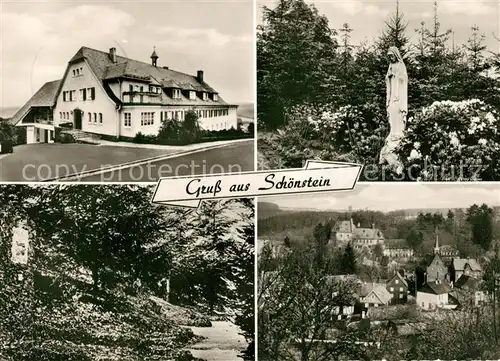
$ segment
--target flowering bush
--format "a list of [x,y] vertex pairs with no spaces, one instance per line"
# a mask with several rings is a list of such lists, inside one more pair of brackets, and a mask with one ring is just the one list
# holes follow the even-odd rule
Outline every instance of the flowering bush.
[[500,116],[494,108],[477,99],[458,102],[450,101],[435,102],[428,107],[422,108],[414,117],[409,119],[404,137],[397,151],[407,169],[411,168],[418,175],[421,180],[491,180],[500,178],[500,136],[499,132]]
[[284,128],[278,132],[277,143],[277,151],[283,156],[284,166],[289,167],[301,167],[306,159],[324,159],[354,162],[370,163],[378,159],[378,154],[388,131],[388,122],[380,113],[378,105],[374,103],[367,103],[361,107],[347,106],[336,108],[330,104],[321,106],[304,105],[291,108],[287,113],[287,122]]

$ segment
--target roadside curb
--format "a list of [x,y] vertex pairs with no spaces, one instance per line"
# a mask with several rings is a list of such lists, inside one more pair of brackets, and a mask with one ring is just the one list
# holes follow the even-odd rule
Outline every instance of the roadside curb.
[[107,173],[142,165],[157,161],[161,161],[201,152],[209,150],[227,147],[245,141],[255,140],[255,138],[250,138],[246,139],[239,139],[228,143],[208,146],[190,150],[176,152],[174,153],[137,160],[116,165],[113,165],[91,170],[66,175],[66,176],[42,180],[39,182],[49,182],[70,181],[75,179],[79,180],[85,177]]

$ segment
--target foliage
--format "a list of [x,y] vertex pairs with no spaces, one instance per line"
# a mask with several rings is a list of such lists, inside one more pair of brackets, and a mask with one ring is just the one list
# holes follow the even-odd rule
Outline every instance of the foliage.
[[[297,247],[286,253],[280,261],[277,270],[270,272],[261,272],[259,278],[258,300],[259,308],[259,360],[331,360],[343,356],[357,356],[360,350],[353,343],[357,337],[353,332],[340,337],[344,342],[340,342],[338,347],[325,347],[322,343],[309,342],[308,339],[321,339],[325,337],[334,323],[339,312],[337,306],[349,304],[354,301],[355,285],[349,281],[339,281],[333,280],[324,272],[329,268],[328,264],[314,266],[315,250],[307,247]],[[266,265],[270,260],[264,252],[259,261],[259,269],[267,269]]]
[[440,102],[434,102],[431,106],[424,108],[409,120],[405,135],[398,152],[404,161],[405,167],[415,169],[422,180],[482,180],[489,180],[498,179],[500,175],[500,159],[495,155],[500,153],[499,132],[500,116],[494,108],[477,99],[461,102],[444,101]]
[[492,219],[493,213],[493,209],[484,204],[480,206],[475,204],[468,208],[467,213],[467,221],[471,224],[472,238],[472,242],[481,246],[484,250],[488,250],[493,239],[493,223]]
[[[4,270],[0,282],[0,294],[2,326],[0,341],[10,343],[8,357],[17,360],[94,360],[106,354],[111,359],[142,360],[155,357],[177,360],[187,356],[178,354],[177,350],[194,340],[193,334],[180,328],[171,320],[168,312],[150,301],[150,296],[170,298],[179,305],[194,304],[198,310],[217,309],[235,318],[248,340],[253,338],[253,204],[244,201],[214,202],[194,212],[179,209],[151,206],[151,187],[135,186],[91,186],[79,185],[43,186],[9,185],[0,187],[0,267]],[[12,229],[23,219],[30,232],[30,260],[27,267],[15,265],[10,260]],[[182,274],[186,275],[181,284],[175,281]],[[170,296],[165,286],[171,279]],[[210,282],[217,286],[217,290],[210,290]],[[24,282],[17,278],[20,272],[24,277]],[[188,294],[188,290],[200,290]]]
[[[476,25],[471,30],[473,34],[465,46],[449,46],[452,29],[441,29],[436,3],[432,23],[416,29],[417,37],[411,42],[406,22],[398,7],[386,22],[380,36],[367,43],[354,46],[348,43],[353,29],[344,23],[339,39],[324,16],[302,0],[280,0],[274,9],[264,8],[263,25],[259,27],[257,43],[259,104],[258,124],[261,130],[277,130],[273,138],[266,139],[260,154],[262,164],[280,168],[302,167],[306,159],[331,159],[361,163],[375,167],[369,178],[363,173],[366,180],[401,180],[392,168],[379,170],[378,157],[388,132],[388,124],[385,103],[385,77],[387,70],[386,54],[388,46],[397,46],[403,55],[409,76],[408,93],[408,127],[404,143],[398,151],[408,173],[405,180],[464,180],[471,179],[494,180],[499,178],[500,168],[498,137],[500,100],[498,89],[500,78],[489,75],[499,71],[485,55],[484,39]],[[473,174],[477,162],[483,167],[478,174]],[[464,159],[466,163],[463,174],[458,170]],[[434,107],[440,108],[438,114],[428,112]],[[433,173],[433,166],[445,168]],[[468,109],[461,109],[461,104],[469,104]],[[477,98],[481,102],[472,107]]]
[[330,94],[328,87],[325,87],[325,79],[330,79],[329,67],[334,64],[335,50],[337,43],[334,37],[335,31],[329,27],[326,17],[320,15],[317,9],[301,0],[279,0],[274,10],[263,6],[263,19],[264,25],[258,28],[257,37],[258,68],[257,73],[259,87],[258,98],[258,118],[271,130],[284,124],[284,110],[293,105],[310,101],[315,102]]

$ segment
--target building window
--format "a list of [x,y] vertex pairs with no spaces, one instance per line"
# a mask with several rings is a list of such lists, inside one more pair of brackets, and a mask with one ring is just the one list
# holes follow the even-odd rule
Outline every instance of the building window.
[[76,76],[79,76],[80,74],[80,70],[78,69],[76,69]]
[[173,89],[172,97],[175,99],[179,99],[181,96],[181,91],[178,89]]
[[129,84],[129,91],[132,92],[133,90],[133,85],[131,84]]
[[95,100],[95,87],[91,87],[93,88],[88,88],[89,98],[91,100]]
[[141,115],[141,126],[146,126],[155,124],[154,123],[154,112],[142,112]]
[[143,86],[140,86],[140,92],[143,92]]
[[403,292],[403,287],[400,287],[399,290],[401,292]]
[[144,101],[143,95],[140,95],[140,103],[143,103]]
[[194,100],[196,97],[196,93],[193,91],[189,91],[189,98],[190,100]]
[[218,100],[218,95],[217,94],[213,94],[213,100],[216,101]]
[[205,92],[203,92],[202,95],[202,100],[207,100],[208,98],[208,94]]
[[99,123],[102,124],[103,122],[103,117],[102,113],[99,113]]
[[396,279],[395,282],[397,285],[399,282],[399,280]]
[[131,127],[131,113],[124,113],[124,126],[127,127]]
[[88,122],[91,123],[92,121],[92,116],[90,112],[88,114]]
[[394,288],[392,287],[390,287],[390,292],[394,292]]
[[97,114],[95,113],[93,113],[94,117],[94,123],[97,123]]
[[74,68],[72,71],[73,73],[73,77],[77,76],[76,75],[76,72]]

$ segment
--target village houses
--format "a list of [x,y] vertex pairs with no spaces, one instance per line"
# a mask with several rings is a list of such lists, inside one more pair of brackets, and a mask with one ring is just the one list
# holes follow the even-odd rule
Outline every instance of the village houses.
[[69,61],[62,78],[46,83],[33,96],[11,119],[11,123],[17,126],[26,128],[27,143],[54,142],[55,128],[63,126],[71,128],[76,132],[83,132],[99,136],[119,138],[134,138],[139,132],[145,135],[157,135],[163,120],[174,119],[182,122],[190,109],[197,114],[201,128],[210,131],[217,131],[237,128],[237,105],[229,104],[224,101],[217,90],[213,88],[206,82],[204,70],[198,70],[192,75],[176,71],[158,63],[159,57],[155,49],[150,57],[151,62],[147,63],[117,55],[115,47],[106,52],[82,46]]

